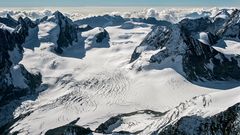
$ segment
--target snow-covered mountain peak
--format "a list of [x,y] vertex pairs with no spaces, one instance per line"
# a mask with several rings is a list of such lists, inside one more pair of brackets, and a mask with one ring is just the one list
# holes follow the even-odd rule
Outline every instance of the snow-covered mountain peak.
[[54,51],[59,54],[62,54],[64,50],[63,48],[73,45],[73,43],[78,41],[79,35],[78,30],[78,26],[75,25],[72,20],[62,14],[61,12],[57,11],[55,12],[54,12],[52,16],[48,17],[44,17],[44,18],[40,20],[39,26],[40,28],[39,37],[41,41],[48,42],[52,43],[54,46]]
[[226,19],[230,18],[230,14],[227,9],[223,9],[221,10],[214,16],[214,20],[219,19],[217,18]]
[[59,11],[55,11],[52,16],[50,16],[48,20],[50,21],[54,21],[60,25],[61,27],[65,27],[65,25],[69,25],[67,24],[73,25],[73,23],[71,19],[64,15]]
[[[132,55],[130,62],[132,62],[140,57],[143,57],[145,53],[149,52],[151,50],[155,50],[151,57],[148,58],[149,64],[145,65],[139,64],[141,65],[136,66],[135,61],[133,65],[138,69],[140,67],[144,68],[148,68],[152,63],[156,63],[160,64],[159,66],[163,65],[167,61],[172,60],[173,64],[168,65],[168,67],[173,67],[177,71],[187,78],[188,80],[193,81],[202,80],[200,81],[209,80],[223,80],[234,79],[239,80],[240,69],[238,64],[240,60],[236,57],[227,55],[217,51],[212,46],[220,42],[220,39],[224,39],[227,37],[229,37],[226,31],[224,35],[219,35],[217,31],[224,29],[228,32],[230,26],[226,27],[226,26],[219,27],[215,25],[215,22],[211,22],[211,18],[205,17],[204,18],[194,19],[185,19],[181,21],[176,25],[153,28],[154,29],[135,50]],[[231,22],[231,25],[237,26],[239,22]],[[231,70],[234,70],[234,74],[231,74],[230,68],[225,67],[231,65]],[[183,59],[180,61],[174,62],[179,56]],[[228,23],[228,17],[224,20]],[[218,28],[215,34],[213,30]],[[233,30],[240,30],[234,27]],[[237,14],[233,12],[232,14]],[[218,75],[221,73],[221,76]],[[143,62],[136,62],[141,63]]]

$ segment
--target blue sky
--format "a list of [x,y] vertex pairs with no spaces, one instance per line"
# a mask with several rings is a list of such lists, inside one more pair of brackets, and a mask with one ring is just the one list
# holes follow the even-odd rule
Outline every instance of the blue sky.
[[77,6],[75,7],[82,6],[170,6],[181,6],[185,7],[189,6],[202,7],[209,6],[224,7],[228,6],[240,7],[240,0],[0,0],[0,6],[3,7],[36,7],[40,6],[41,7],[46,6],[50,7],[51,6],[61,7],[68,6]]

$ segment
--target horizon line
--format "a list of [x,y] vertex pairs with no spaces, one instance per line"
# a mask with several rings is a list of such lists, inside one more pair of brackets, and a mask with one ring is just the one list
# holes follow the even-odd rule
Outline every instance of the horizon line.
[[174,8],[176,7],[183,8],[181,7],[190,8],[240,8],[240,6],[183,6],[179,5],[171,6],[160,6],[152,5],[154,6],[148,5],[145,6],[141,5],[138,6],[137,4],[136,6],[134,5],[124,6],[126,5],[103,5],[99,6],[95,5],[87,6],[81,5],[83,6],[1,6],[0,4],[0,8],[40,8],[38,7],[43,8],[52,8],[50,7],[59,8],[70,8],[85,7],[90,7],[88,8],[93,7],[105,8],[114,7],[122,7],[120,8],[129,7],[152,7],[167,8],[172,8],[170,7]]

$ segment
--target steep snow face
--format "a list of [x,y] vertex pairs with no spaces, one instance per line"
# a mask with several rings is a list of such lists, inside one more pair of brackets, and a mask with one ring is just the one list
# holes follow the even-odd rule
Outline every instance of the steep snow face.
[[95,47],[98,48],[104,48],[102,47],[108,48],[109,46],[109,35],[107,31],[104,28],[98,27],[95,28],[86,32],[84,32],[82,33],[82,37],[86,38],[85,43],[85,49],[88,50]]
[[204,32],[200,32],[198,38],[199,41],[207,45],[210,45],[209,41],[208,34]]
[[220,52],[224,54],[231,55],[233,55],[238,56],[240,53],[240,43],[235,41],[230,40],[226,40],[222,41],[223,40],[219,41],[215,46],[214,44],[213,48]]
[[56,23],[52,22],[43,22],[38,25],[39,28],[38,37],[41,42],[52,42],[56,44],[57,44],[58,37],[60,29]]
[[[132,55],[130,62],[132,62],[132,67],[133,69],[137,69],[139,71],[144,70],[155,69],[159,70],[167,68],[171,68],[175,70],[177,72],[183,74],[182,61],[182,56],[185,52],[186,46],[181,38],[180,31],[180,30],[176,25],[172,25],[168,27],[164,26],[160,26],[155,29],[150,33],[148,35],[143,41],[135,50]],[[142,62],[142,61],[146,61],[147,62]]]

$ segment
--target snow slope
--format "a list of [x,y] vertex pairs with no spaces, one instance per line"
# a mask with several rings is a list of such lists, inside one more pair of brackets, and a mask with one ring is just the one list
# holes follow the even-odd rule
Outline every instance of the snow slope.
[[[25,48],[24,57],[21,63],[25,65],[28,70],[32,69],[40,71],[43,77],[43,82],[48,88],[40,95],[36,101],[30,101],[23,104],[15,113],[16,116],[23,112],[33,110],[34,112],[20,122],[15,124],[13,131],[20,129],[31,134],[38,134],[52,128],[60,126],[80,117],[79,125],[89,125],[94,127],[95,124],[89,124],[95,121],[96,123],[103,122],[108,117],[118,113],[130,112],[135,110],[150,109],[161,111],[165,111],[181,102],[194,96],[216,91],[193,85],[187,81],[180,75],[171,69],[155,70],[151,70],[137,73],[129,68],[128,63],[134,49],[143,39],[150,30],[150,26],[146,27],[138,27],[131,29],[123,29],[119,26],[105,28],[110,35],[109,48],[93,48],[87,51],[85,57],[79,59],[77,55],[81,55],[81,48],[76,45],[66,49],[64,53],[67,54],[72,52],[72,48],[76,49],[79,53],[75,53],[75,56],[70,57],[57,55],[50,51],[51,46],[55,42],[41,42],[41,45],[33,50]],[[40,41],[48,36],[46,28],[54,28],[51,23],[47,24],[40,24],[39,33]],[[85,36],[90,32],[86,32],[81,35]],[[53,32],[50,36],[55,34]]]
[[[239,102],[239,89],[235,89],[233,90],[221,92],[217,92],[205,95],[199,96],[185,102],[180,103],[178,106],[164,113],[157,112],[146,110],[117,115],[117,116],[113,117],[98,127],[95,131],[102,133],[106,133],[110,134],[122,132],[145,135],[148,134],[167,134],[162,131],[163,129],[180,121],[184,118],[186,119],[186,125],[177,125],[176,127],[183,130],[187,131],[187,134],[198,134],[198,126],[202,124],[201,122],[193,118],[208,118],[228,109],[229,107],[234,105]],[[218,121],[215,121],[215,128],[217,128]],[[174,133],[172,129],[170,132]],[[101,126],[104,124],[106,126]],[[221,134],[221,131],[218,132]],[[211,123],[206,123],[209,124]]]
[[221,41],[217,43],[214,47],[215,49],[225,54],[232,55],[239,55],[240,53],[240,43],[235,41],[227,40],[223,41]]

